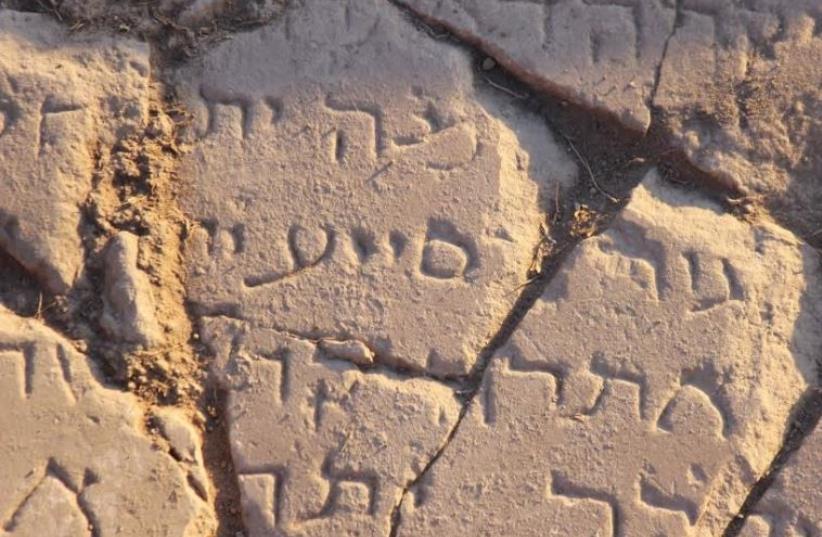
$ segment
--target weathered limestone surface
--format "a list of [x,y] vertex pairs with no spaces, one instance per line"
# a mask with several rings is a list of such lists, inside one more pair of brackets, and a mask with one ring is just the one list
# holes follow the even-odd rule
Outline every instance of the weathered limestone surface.
[[161,537],[201,535],[208,531],[210,523],[203,501],[186,482],[186,474],[171,456],[156,449],[142,430],[144,416],[134,397],[103,387],[94,377],[84,356],[77,353],[69,342],[36,321],[21,318],[0,308],[0,413],[0,527],[0,536],[150,536]]
[[230,392],[227,414],[232,454],[242,496],[243,514],[249,537],[276,535],[323,537],[334,535],[387,536],[389,531],[391,514],[402,493],[445,442],[457,419],[460,407],[451,388],[426,378],[408,378],[375,368],[365,373],[349,363],[329,356],[318,345],[267,329],[253,328],[241,322],[223,318],[205,319],[204,337],[216,352],[218,367]]
[[442,24],[497,58],[511,72],[535,85],[612,114],[629,127],[642,130],[650,125],[652,110],[658,110],[674,141],[696,166],[744,192],[766,196],[766,205],[808,236],[822,227],[822,189],[818,180],[822,167],[822,98],[822,37],[822,3],[817,0],[680,0],[547,0],[398,0],[420,15]]
[[755,507],[742,532],[742,537],[787,537],[814,536],[822,534],[822,426],[817,425],[816,429],[806,438],[798,451],[777,475],[774,483]]
[[147,110],[146,92],[149,72],[148,45],[129,40],[106,37],[70,36],[69,30],[50,18],[41,15],[0,10],[0,181],[0,246],[31,271],[39,276],[52,292],[64,293],[71,287],[81,270],[83,251],[79,233],[81,204],[90,191],[97,143],[107,145],[139,128]]
[[272,26],[236,37],[208,52],[202,60],[180,71],[179,93],[195,115],[199,138],[180,171],[191,185],[181,204],[198,224],[188,245],[191,297],[203,312],[225,314],[309,339],[358,340],[378,361],[443,375],[466,373],[513,303],[538,244],[543,201],[553,200],[556,185],[568,183],[576,170],[541,121],[491,98],[474,87],[469,57],[455,48],[430,40],[401,18],[399,11],[378,0],[313,0],[293,9]]
[[728,184],[754,195],[762,195],[766,206],[808,238],[822,227],[822,187],[819,180],[822,169],[822,43],[819,30],[822,19],[822,2],[774,0],[767,2],[745,2],[732,6],[727,2],[685,2],[681,24],[672,38],[660,74],[659,88],[653,104],[664,111],[671,133],[693,163]]
[[660,183],[652,173],[634,193],[631,201],[606,232],[579,245],[506,345],[495,355],[478,396],[449,446],[404,505],[399,535],[545,535],[548,528],[558,535],[659,536],[719,536],[779,448],[790,408],[815,375],[814,364],[822,339],[819,329],[819,260],[816,253],[779,228],[765,224],[750,226],[735,219],[695,194],[677,191]]
[[632,128],[640,130],[647,128],[651,120],[650,106],[653,98],[657,70],[662,60],[666,42],[674,27],[675,13],[673,0],[561,0],[555,1],[519,0],[398,0],[426,18],[445,25],[461,37],[484,48],[514,73],[541,87],[563,94],[576,101],[614,114]]

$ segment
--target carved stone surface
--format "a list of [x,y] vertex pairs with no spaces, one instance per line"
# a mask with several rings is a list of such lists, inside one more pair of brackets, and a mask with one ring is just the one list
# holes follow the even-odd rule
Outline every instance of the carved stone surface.
[[720,535],[781,445],[789,410],[815,376],[814,361],[822,340],[819,330],[819,257],[780,228],[766,224],[751,226],[724,214],[701,197],[662,185],[652,173],[634,193],[631,201],[603,235],[584,241],[570,257],[505,346],[498,351],[486,373],[480,393],[448,447],[404,505],[399,535],[544,535],[548,526],[558,535],[643,536]]
[[742,537],[793,537],[822,535],[822,426],[817,424],[816,428],[804,441],[800,448],[776,476],[774,483],[756,505],[742,532]]
[[556,184],[568,184],[576,169],[540,120],[476,90],[469,58],[456,48],[431,41],[401,18],[399,11],[376,0],[313,0],[289,11],[283,19],[266,28],[238,36],[208,52],[200,64],[180,71],[180,94],[195,113],[196,144],[180,170],[192,187],[181,203],[198,225],[189,241],[190,294],[202,313],[225,314],[309,339],[359,340],[382,362],[441,375],[466,373],[513,303],[517,287],[524,282],[539,236],[543,202],[554,197]]
[[46,16],[0,9],[0,173],[0,246],[41,279],[53,293],[66,293],[82,269],[83,251],[79,231],[81,220],[80,206],[90,191],[94,172],[96,144],[108,145],[140,127],[147,110],[147,89],[149,69],[148,45],[125,39],[70,36],[69,30]]
[[185,536],[206,532],[211,525],[203,498],[186,483],[186,473],[171,456],[156,449],[142,430],[143,414],[134,397],[103,387],[90,371],[85,357],[77,353],[69,342],[35,321],[22,319],[0,308],[0,429],[4,432],[0,437],[0,535],[19,536],[50,535],[72,537],[83,535],[104,537]]
[[538,86],[567,96],[580,103],[612,113],[634,129],[646,129],[652,120],[650,107],[655,87],[657,69],[662,60],[666,42],[674,26],[675,14],[672,0],[561,0],[555,1],[523,0],[399,0],[416,12],[438,23],[442,23],[466,40],[482,46],[513,72]]
[[408,378],[375,368],[365,372],[347,362],[334,359],[313,343],[225,318],[205,319],[204,337],[217,354],[217,366],[229,390],[228,415],[231,450],[242,496],[243,515],[249,537],[276,535],[323,537],[334,535],[385,536],[389,530],[391,514],[402,493],[445,442],[457,419],[460,407],[450,387],[426,378]]
[[631,129],[644,130],[650,126],[652,111],[693,164],[727,184],[748,193],[764,195],[767,206],[807,237],[822,227],[822,191],[818,178],[822,170],[822,98],[822,37],[822,1],[809,0],[397,0],[425,18],[443,25],[499,60],[509,71],[535,86],[611,114]]

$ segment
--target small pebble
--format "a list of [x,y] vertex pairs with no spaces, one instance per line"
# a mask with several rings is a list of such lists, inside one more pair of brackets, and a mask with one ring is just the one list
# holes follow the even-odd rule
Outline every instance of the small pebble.
[[483,61],[481,66],[484,71],[488,71],[494,69],[496,66],[496,62],[493,58],[489,57],[486,57]]

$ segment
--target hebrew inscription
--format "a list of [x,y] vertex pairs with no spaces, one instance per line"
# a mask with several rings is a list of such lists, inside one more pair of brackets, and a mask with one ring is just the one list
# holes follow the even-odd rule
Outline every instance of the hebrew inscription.
[[231,447],[242,495],[243,515],[251,537],[268,536],[387,535],[392,512],[402,492],[442,444],[458,418],[459,405],[450,388],[429,379],[407,379],[378,369],[365,373],[320,345],[223,317],[205,318],[203,334],[215,352],[217,367],[230,391],[228,414]]
[[[815,376],[812,365],[822,339],[817,328],[818,313],[802,294],[821,282],[818,255],[775,226],[743,224],[697,196],[666,187],[652,173],[633,194],[632,200],[603,235],[585,241],[570,257],[505,346],[498,351],[485,375],[477,400],[449,446],[404,506],[399,535],[418,536],[485,532],[495,535],[538,535],[536,519],[556,521],[555,530],[560,535],[655,536],[719,535],[782,444],[782,432],[793,403]],[[586,515],[570,518],[569,507]]]
[[94,170],[94,144],[111,145],[117,138],[136,132],[145,118],[147,104],[148,46],[133,41],[73,36],[55,21],[41,15],[0,10],[0,46],[4,52],[0,57],[0,161],[0,246],[40,279],[53,293],[66,293],[80,275],[83,261],[83,247],[78,231],[81,219],[80,206],[90,192]]
[[[196,145],[181,170],[193,186],[182,205],[200,223],[188,243],[191,296],[203,313],[228,313],[256,324],[317,339],[359,340],[369,347],[378,361],[438,375],[465,373],[516,297],[515,289],[525,281],[545,204],[557,184],[567,184],[575,169],[542,124],[501,102],[477,94],[468,57],[456,49],[426,39],[392,10],[382,9],[375,0],[313,1],[270,27],[223,43],[207,54],[202,68],[183,68],[180,89],[196,116],[192,136]],[[334,20],[349,20],[351,31],[339,32]]]
[[[183,468],[170,456],[157,450],[137,425],[145,419],[133,397],[102,387],[88,366],[85,358],[73,350],[70,343],[35,321],[22,319],[0,308],[0,427],[5,432],[0,438],[0,450],[4,455],[0,465],[0,535],[18,536],[51,535],[113,537],[117,535],[139,536],[150,535],[186,536],[194,525],[206,530],[211,523],[205,510],[205,498],[187,482]],[[193,472],[202,476],[202,460]]]

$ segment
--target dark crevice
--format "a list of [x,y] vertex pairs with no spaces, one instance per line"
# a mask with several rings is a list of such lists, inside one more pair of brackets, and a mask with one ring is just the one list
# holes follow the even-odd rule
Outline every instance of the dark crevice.
[[390,537],[397,537],[401,520],[402,506],[410,490],[422,481],[443,454],[457,433],[463,420],[474,401],[481,387],[483,377],[496,351],[506,343],[531,308],[542,295],[552,278],[558,270],[566,256],[580,240],[577,239],[569,242],[564,250],[543,259],[540,275],[530,281],[522,290],[512,309],[497,332],[485,347],[470,374],[463,380],[461,388],[457,392],[462,404],[457,420],[441,446],[414,479],[407,483],[403,490],[399,501],[392,510]]
[[227,420],[228,392],[220,384],[218,380],[212,376],[206,383],[201,397],[200,406],[204,411],[206,422],[202,446],[204,464],[214,486],[213,504],[217,523],[216,536],[233,537],[237,535],[246,535],[246,529],[242,518],[241,503],[241,496],[230,448],[229,425]]
[[293,0],[255,0],[227,2],[218,15],[186,25],[181,23],[183,12],[195,2],[172,2],[165,5],[156,0],[106,0],[95,2],[88,2],[56,0],[0,0],[0,8],[23,12],[45,14],[74,32],[91,32],[100,31],[149,42],[155,46],[166,67],[182,63],[194,57],[210,45],[222,41],[231,35],[252,30],[264,26],[279,17]]
[[740,535],[749,516],[754,513],[757,505],[767,491],[773,484],[778,474],[796,451],[802,446],[805,439],[817,426],[822,415],[822,388],[815,386],[808,389],[794,407],[781,448],[773,459],[764,475],[753,486],[737,514],[731,521],[723,533],[721,537],[736,537]]
[[24,267],[13,257],[0,247],[0,304],[22,317],[35,317],[40,318],[56,307],[55,297],[49,293],[33,274]]

